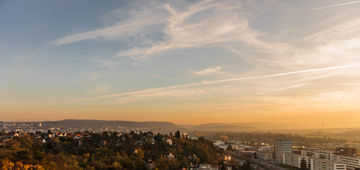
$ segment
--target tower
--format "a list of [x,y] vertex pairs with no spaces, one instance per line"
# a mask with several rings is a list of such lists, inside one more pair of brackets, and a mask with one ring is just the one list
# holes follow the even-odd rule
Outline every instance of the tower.
[[276,141],[275,142],[275,147],[274,145],[275,153],[274,151],[275,155],[275,161],[277,164],[281,164],[285,161],[283,160],[284,158],[284,153],[292,153],[292,142],[287,140],[278,140]]

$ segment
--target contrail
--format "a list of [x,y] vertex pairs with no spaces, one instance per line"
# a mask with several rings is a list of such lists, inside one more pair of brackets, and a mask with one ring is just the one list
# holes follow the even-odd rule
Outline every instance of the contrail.
[[201,85],[217,84],[222,83],[238,81],[247,80],[261,79],[279,77],[287,76],[305,73],[316,72],[334,70],[351,68],[360,67],[360,64],[346,64],[348,65],[335,66],[310,69],[301,70],[288,72],[277,73],[265,75],[255,76],[243,77],[226,79],[210,81],[204,81],[185,84],[171,86],[155,88],[146,89],[127,92],[111,94],[98,96],[88,97],[76,99],[71,101],[72,102],[76,102],[94,100],[107,98],[111,98],[125,96],[130,96],[152,94],[160,92],[166,90],[176,89],[190,87]]
[[232,81],[248,80],[255,79],[271,78],[275,77],[286,76],[304,73],[314,72],[331,70],[344,69],[349,68],[360,67],[360,64],[348,64],[346,65],[336,66],[328,67],[316,68],[312,69],[300,70],[296,71],[279,73],[264,75],[258,76],[244,77],[228,79],[219,80],[211,81],[203,81],[202,84],[214,84],[227,82]]
[[317,8],[313,8],[312,10],[320,10],[336,7],[345,6],[355,4],[360,3],[360,0],[356,1],[354,1],[342,3],[336,4],[331,5]]

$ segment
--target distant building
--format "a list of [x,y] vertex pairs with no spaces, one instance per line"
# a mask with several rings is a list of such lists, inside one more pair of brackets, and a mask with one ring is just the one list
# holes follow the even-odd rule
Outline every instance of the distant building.
[[268,161],[273,160],[273,152],[274,148],[271,146],[262,146],[258,148],[258,151],[256,151],[256,158],[259,159],[265,160]]
[[347,168],[346,164],[338,164],[334,163],[333,166],[334,170],[346,170],[347,169],[346,166]]
[[334,161],[330,160],[331,154],[325,155],[327,154],[326,152],[322,152],[318,153],[317,152],[313,152],[313,154],[306,154],[306,151],[299,154],[296,152],[291,153],[285,152],[283,154],[283,160],[282,164],[283,164],[298,168],[301,168],[303,160],[305,164],[307,169],[314,170],[355,170],[354,165],[350,165],[350,166],[346,163],[342,161]]
[[166,139],[166,142],[171,146],[173,143],[172,139],[168,138],[170,139]]
[[224,155],[224,160],[227,161],[231,161],[231,156],[229,155]]
[[258,159],[262,159],[263,160],[268,161],[272,160],[272,157],[273,155],[271,151],[258,151],[260,152],[256,152],[256,156]]
[[345,156],[356,156],[357,154],[357,149],[348,147],[339,147],[341,148],[336,148],[335,150],[335,154]]
[[355,170],[359,168],[360,168],[360,157],[350,156],[345,156],[337,155],[332,152],[328,151],[315,151],[303,150],[301,154],[301,155],[308,156],[310,160],[310,169],[313,170]]
[[287,140],[279,140],[275,141],[274,150],[275,148],[275,162],[278,164],[283,164],[281,163],[285,162],[283,154],[286,153],[292,153],[292,142]]
[[345,164],[332,162],[327,160],[319,159],[311,159],[311,168],[309,169],[314,170],[347,170],[347,165]]
[[312,163],[309,157],[307,156],[302,155],[293,153],[285,152],[283,154],[283,160],[282,164],[284,164],[299,168],[301,168],[301,162],[304,161],[305,161],[306,165],[306,169],[307,168],[311,169],[310,168],[312,165]]
[[350,170],[355,170],[356,168],[360,168],[360,158],[358,157],[343,156],[331,154],[330,157],[330,161],[333,162],[344,164],[348,165],[347,166],[347,169]]
[[165,155],[165,158],[170,159],[175,159],[175,157],[170,151],[170,153]]
[[224,150],[226,150],[228,146],[229,145],[224,143],[226,142],[221,141],[217,141],[213,144],[216,146]]

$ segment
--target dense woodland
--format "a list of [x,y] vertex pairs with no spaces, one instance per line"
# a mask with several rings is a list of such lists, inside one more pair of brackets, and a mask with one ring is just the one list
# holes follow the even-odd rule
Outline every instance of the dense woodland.
[[[246,164],[242,167],[233,160],[224,160],[224,151],[214,146],[212,142],[201,137],[197,140],[193,140],[181,135],[179,131],[172,135],[166,135],[158,134],[154,135],[150,132],[144,133],[136,133],[132,132],[123,134],[114,132],[92,133],[81,133],[64,136],[56,135],[49,131],[48,133],[40,133],[26,134],[16,137],[5,139],[0,149],[0,168],[5,169],[103,169],[181,169],[185,168],[196,167],[202,164],[207,164],[224,169],[228,167],[232,167],[232,169],[249,169],[249,165]],[[3,138],[8,134],[1,134]]]

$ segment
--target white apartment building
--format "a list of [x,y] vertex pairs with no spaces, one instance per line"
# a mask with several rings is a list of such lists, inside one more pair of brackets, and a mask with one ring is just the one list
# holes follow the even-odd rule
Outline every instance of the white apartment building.
[[308,151],[304,150],[303,152],[302,150],[302,155],[308,155],[312,161],[311,165],[314,167],[310,169],[318,170],[337,169],[335,170],[340,169],[355,170],[356,168],[360,168],[360,157],[356,157],[344,156],[336,155],[331,152],[327,151]]
[[[346,164],[337,162],[333,162],[327,159],[317,158],[310,158],[309,156],[299,155],[301,154],[287,153],[283,153],[283,164],[289,165],[297,168],[301,168],[301,162],[303,159],[306,163],[306,167],[310,169],[311,170],[349,170]],[[322,154],[318,154],[315,156],[319,156],[321,157]]]
[[311,159],[310,169],[313,170],[347,170],[347,168],[346,164],[337,163],[328,161],[329,160],[319,159]]
[[308,156],[298,155],[300,154],[288,153],[283,153],[283,160],[282,164],[284,164],[299,168],[301,168],[301,162],[303,159],[306,163],[306,167],[309,168],[311,167],[311,160]]
[[346,170],[347,168],[346,164],[334,164],[334,170]]
[[301,160],[305,160],[308,168],[312,170],[355,170],[360,169],[360,157],[345,156],[337,155],[330,151],[322,151],[302,150],[300,154],[296,154],[292,153],[292,145],[291,141],[281,140],[275,141],[275,162],[278,164],[284,164],[299,168],[301,167]]
[[332,154],[330,156],[330,160],[331,162],[335,162],[343,164],[346,164],[347,165],[347,169],[350,170],[355,170],[356,168],[360,168],[360,157],[355,157],[343,156]]

